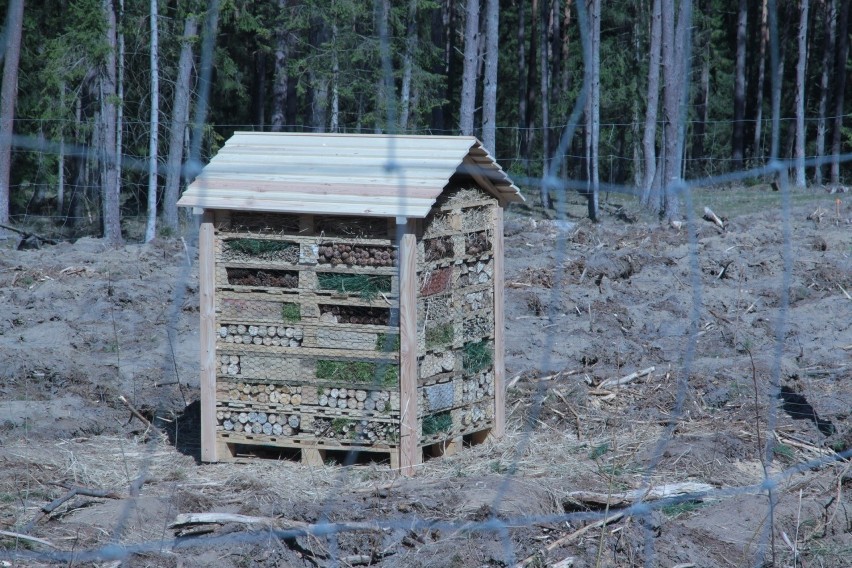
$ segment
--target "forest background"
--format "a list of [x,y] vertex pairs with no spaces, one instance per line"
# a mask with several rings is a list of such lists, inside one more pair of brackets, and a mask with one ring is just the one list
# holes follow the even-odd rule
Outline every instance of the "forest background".
[[795,186],[840,186],[848,172],[844,162],[852,131],[846,123],[850,0],[370,0],[46,0],[40,3],[9,0],[0,3],[6,12],[0,116],[0,225],[35,227],[64,237],[98,233],[112,242],[174,233],[180,228],[176,202],[182,188],[235,130],[437,134],[477,135],[533,202],[550,209],[561,191],[575,190],[588,197],[589,217],[596,218],[600,189],[634,193],[644,206],[670,220],[680,217],[678,183],[761,182],[789,173]]

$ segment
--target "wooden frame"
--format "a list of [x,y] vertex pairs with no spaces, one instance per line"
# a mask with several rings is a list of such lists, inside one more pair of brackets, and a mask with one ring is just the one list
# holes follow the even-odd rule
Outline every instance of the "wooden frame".
[[494,259],[494,300],[493,304],[494,316],[494,413],[494,425],[491,434],[496,438],[501,438],[505,432],[505,351],[504,328],[505,322],[504,309],[505,294],[504,277],[504,255],[503,208],[498,206],[495,210],[493,247]]
[[400,288],[400,407],[401,419],[400,430],[399,467],[402,475],[409,476],[414,475],[414,468],[422,462],[422,451],[419,445],[420,432],[417,413],[418,353],[417,326],[417,260],[416,237],[414,233],[414,223],[408,221],[405,226],[405,231],[400,240],[399,248]]
[[218,462],[215,425],[216,421],[215,413],[216,399],[216,374],[215,291],[214,211],[206,210],[202,213],[199,231],[199,286],[200,308],[200,385],[201,407],[201,460],[207,462]]

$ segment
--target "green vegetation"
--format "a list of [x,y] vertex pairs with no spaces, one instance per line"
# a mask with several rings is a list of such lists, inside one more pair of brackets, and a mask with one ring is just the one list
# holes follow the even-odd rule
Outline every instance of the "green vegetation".
[[773,448],[773,453],[777,456],[786,458],[790,460],[795,460],[795,453],[792,447],[785,444],[776,444]]
[[287,251],[292,251],[299,248],[296,243],[262,239],[241,238],[226,241],[225,243],[228,248],[233,251],[256,256],[260,256],[264,254]]
[[377,338],[376,347],[376,351],[389,352],[397,352],[400,348],[400,336],[397,334],[389,334],[379,333]]
[[452,428],[452,417],[450,411],[438,413],[435,414],[424,416],[422,422],[422,430],[423,436],[430,436],[442,432],[449,432]]
[[605,454],[609,452],[610,448],[609,443],[605,442],[593,448],[588,457],[593,460],[597,459],[601,457]]
[[301,319],[300,307],[299,304],[288,302],[282,303],[282,309],[281,313],[283,321],[286,323],[295,323],[300,321]]
[[[345,428],[349,425],[349,420],[342,418],[336,418],[332,420],[331,426],[331,430],[338,436],[342,436]],[[351,432],[349,432],[350,437],[354,431],[354,430]]]
[[446,323],[435,327],[427,327],[425,340],[427,348],[444,345],[452,343],[454,335],[453,323]]
[[696,501],[686,501],[662,507],[662,511],[667,517],[674,518],[690,513],[699,509],[704,505],[702,502]]
[[493,358],[493,354],[491,349],[485,341],[473,342],[465,344],[463,351],[463,368],[466,373],[475,373],[483,370],[487,368],[491,365]]
[[398,384],[398,365],[385,362],[317,360],[316,365],[316,378],[322,380],[340,381],[346,383],[373,383],[383,386],[390,386]]
[[392,276],[382,275],[354,274],[326,273],[321,272],[317,273],[319,289],[324,290],[335,290],[341,293],[358,293],[363,300],[373,300],[382,292],[391,292]]

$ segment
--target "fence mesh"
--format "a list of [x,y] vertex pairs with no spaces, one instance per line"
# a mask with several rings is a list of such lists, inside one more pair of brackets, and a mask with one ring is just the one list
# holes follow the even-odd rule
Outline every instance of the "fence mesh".
[[[424,237],[418,244],[418,440],[421,445],[473,438],[493,425],[495,391],[507,387],[509,427],[504,440],[487,442],[418,466],[418,481],[399,481],[385,465],[400,440],[398,242],[387,222],[316,215],[307,229],[295,215],[236,214],[216,226],[216,426],[221,449],[234,457],[276,449],[276,458],[324,442],[326,462],[348,465],[371,459],[366,467],[308,467],[287,461],[257,460],[245,464],[201,465],[177,450],[199,427],[184,416],[145,411],[154,428],[105,436],[94,421],[84,435],[56,442],[57,453],[45,455],[25,437],[3,449],[13,473],[0,498],[0,559],[14,565],[94,562],[132,565],[257,564],[336,566],[369,565],[609,566],[720,565],[729,553],[732,565],[846,565],[850,554],[848,393],[852,273],[849,256],[849,206],[840,200],[805,200],[786,183],[788,163],[775,159],[758,168],[679,182],[673,190],[683,199],[686,221],[680,230],[641,223],[641,213],[616,198],[636,194],[633,186],[605,185],[603,212],[622,228],[604,231],[564,214],[583,205],[571,192],[588,184],[557,175],[585,101],[581,95],[546,177],[514,180],[526,188],[550,187],[562,218],[514,215],[507,222],[508,359],[523,370],[497,385],[494,370],[494,200],[466,187],[455,189],[424,224]],[[115,358],[118,370],[145,349],[147,379],[131,397],[136,402],[178,368],[175,345],[194,354],[195,338],[178,342],[174,334],[193,313],[194,266],[185,261],[197,240],[197,230],[182,246],[157,252],[177,260],[160,318],[168,340],[149,340],[134,331],[143,327],[112,280],[143,278],[118,262],[111,265],[103,289],[112,319],[110,338],[91,334],[86,309],[74,310],[79,322],[63,331]],[[744,220],[701,220],[695,198],[706,185],[744,182],[759,176],[778,177],[780,199],[734,202]],[[9,289],[31,295],[31,305],[49,301],[50,280],[93,277],[82,257],[69,267],[10,268]],[[13,367],[56,393],[81,388],[84,362],[66,377],[44,372],[41,365]],[[2,333],[20,328],[21,343],[37,347],[46,326],[28,331],[25,310],[14,308]],[[47,406],[42,420],[86,422],[79,409]],[[204,43],[200,106],[205,106],[214,44]],[[796,307],[818,301],[823,318],[796,319]],[[724,521],[729,531],[705,546],[697,535]],[[216,513],[225,530],[177,514]],[[801,346],[801,337],[820,332],[831,344]],[[118,400],[105,386],[83,394],[97,400]],[[85,506],[113,500],[111,514],[85,512]],[[773,210],[755,231],[749,213]],[[802,437],[799,421],[811,424],[822,436]],[[582,346],[578,358],[563,356],[569,342]],[[10,425],[21,407],[6,400]],[[37,325],[59,325],[60,313]],[[68,493],[48,486],[59,477]],[[820,394],[816,409],[803,394]],[[386,130],[395,131],[392,108]],[[396,171],[392,148],[386,162]]]

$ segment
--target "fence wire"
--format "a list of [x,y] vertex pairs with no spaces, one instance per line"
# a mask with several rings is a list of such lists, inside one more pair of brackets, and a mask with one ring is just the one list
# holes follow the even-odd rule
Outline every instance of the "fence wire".
[[[138,471],[128,472],[127,499],[105,546],[69,551],[28,549],[22,546],[0,550],[0,557],[14,563],[70,563],[126,561],[137,555],[205,549],[226,552],[237,545],[267,545],[272,541],[291,542],[300,537],[317,537],[325,543],[327,553],[323,566],[351,566],[352,558],[341,556],[339,537],[363,532],[366,526],[381,533],[442,531],[464,535],[489,533],[498,536],[502,545],[500,565],[516,566],[525,556],[511,536],[516,529],[568,523],[595,523],[618,515],[639,519],[645,538],[640,565],[660,566],[655,547],[653,514],[671,506],[705,500],[719,500],[757,494],[766,496],[765,522],[752,565],[762,567],[774,548],[774,521],[778,487],[798,474],[850,459],[852,450],[796,463],[773,473],[774,437],[779,420],[777,405],[769,404],[764,426],[763,479],[759,484],[709,489],[651,501],[640,498],[628,506],[596,511],[574,511],[550,515],[521,515],[504,518],[495,513],[517,487],[516,480],[523,477],[522,461],[534,437],[552,385],[540,380],[531,395],[533,404],[520,428],[506,467],[498,473],[502,481],[487,514],[482,520],[435,520],[415,513],[390,517],[379,515],[360,522],[334,521],[339,503],[335,497],[358,472],[352,468],[341,468],[321,505],[318,522],[288,529],[267,527],[263,530],[220,535],[153,539],[130,543],[123,536],[136,508],[144,479],[149,475],[147,464],[160,449],[155,438],[144,446],[148,456]],[[783,174],[795,164],[778,159],[778,138],[771,140],[771,156],[767,165],[718,175],[675,181],[673,190],[684,201],[689,262],[688,285],[692,293],[680,368],[675,371],[675,399],[668,424],[653,445],[652,457],[641,476],[641,487],[652,486],[660,460],[670,446],[677,426],[685,416],[704,300],[697,233],[700,220],[695,214],[693,192],[696,188],[743,182],[756,177],[777,177],[780,181],[783,272],[777,286],[780,300],[772,325],[775,339],[769,385],[769,398],[774,401],[780,394],[787,333],[791,325],[789,312],[794,258],[791,210],[791,188]],[[545,186],[554,197],[557,220],[568,221],[567,201],[573,192],[587,191],[588,181],[568,178],[559,168],[571,155],[568,148],[581,123],[589,87],[584,83],[566,124],[560,126],[561,136],[546,176],[515,179],[532,193]],[[213,0],[209,5],[207,28],[202,45],[198,103],[193,120],[193,144],[185,166],[190,178],[202,169],[201,146],[210,90],[219,2]],[[193,267],[185,263],[177,278],[169,305],[167,326],[170,333],[176,333]],[[545,372],[562,370],[566,363],[553,358],[559,336],[549,334],[537,367]],[[770,0],[770,48],[773,85],[779,82],[777,59],[779,41],[775,3]],[[18,135],[12,140],[16,149],[58,154],[58,145]],[[385,87],[391,94],[394,80],[386,28],[380,29],[380,38]],[[568,233],[560,232],[553,243],[553,267],[560,267],[569,262]],[[388,152],[386,169],[399,177],[402,199],[407,194],[406,171],[398,162],[392,145]],[[548,317],[554,321],[565,292],[564,283],[557,279],[550,292]],[[589,49],[584,1],[576,3],[585,55]],[[632,185],[603,183],[600,191],[635,196],[638,192]],[[397,133],[395,107],[390,104],[385,119],[385,133]],[[145,159],[126,155],[124,168],[146,171]],[[779,105],[773,100],[772,132],[778,135]],[[198,224],[186,237],[191,248],[198,242]],[[808,158],[807,166],[823,165],[833,158]],[[344,465],[357,461],[357,450],[347,454]],[[633,157],[610,155],[601,159],[629,160]],[[63,152],[68,156],[84,150],[66,147]],[[852,154],[843,154],[838,160],[848,164]],[[174,364],[173,356],[162,364],[166,369]],[[376,0],[376,12],[383,10],[383,2]],[[500,126],[500,130],[511,131],[514,127]],[[622,125],[601,125],[615,129]],[[396,100],[389,93],[385,100]],[[686,122],[685,109],[680,120]],[[299,494],[289,498],[299,501]]]

